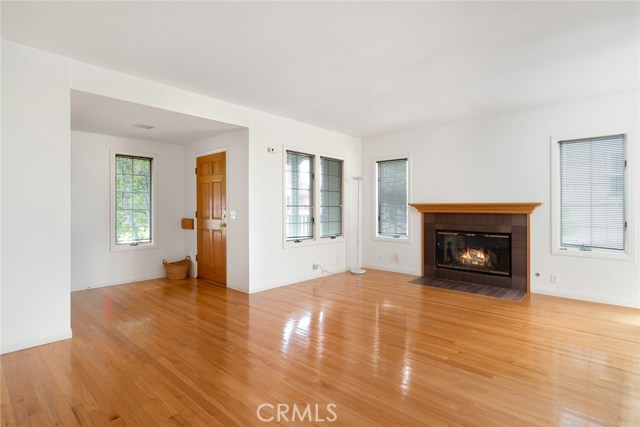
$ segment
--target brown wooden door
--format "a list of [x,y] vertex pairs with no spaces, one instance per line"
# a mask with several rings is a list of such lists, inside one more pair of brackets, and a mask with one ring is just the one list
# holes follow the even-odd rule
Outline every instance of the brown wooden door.
[[226,153],[218,153],[197,158],[197,252],[197,263],[198,277],[214,281],[226,285],[226,168]]

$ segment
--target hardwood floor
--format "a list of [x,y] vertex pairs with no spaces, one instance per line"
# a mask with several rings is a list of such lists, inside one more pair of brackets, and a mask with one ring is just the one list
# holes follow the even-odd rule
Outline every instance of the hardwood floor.
[[640,426],[640,311],[532,294],[519,303],[406,283],[414,276],[372,271],[363,276],[341,274],[251,295],[247,295],[193,279],[178,281],[157,280],[72,293],[73,339],[4,355],[2,359],[2,425],[37,426],[269,426],[273,425],[326,426],[442,426],[446,425],[517,426],[591,425]]

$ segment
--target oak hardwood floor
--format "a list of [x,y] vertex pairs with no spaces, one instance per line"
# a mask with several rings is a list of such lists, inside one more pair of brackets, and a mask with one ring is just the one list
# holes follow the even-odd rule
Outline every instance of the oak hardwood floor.
[[640,426],[640,311],[532,294],[520,303],[409,284],[413,276],[370,270],[364,277],[340,274],[250,295],[192,279],[179,281],[155,280],[72,293],[72,339],[1,356],[1,419],[4,426],[269,426],[273,425],[326,426],[434,426],[457,425],[500,426]]

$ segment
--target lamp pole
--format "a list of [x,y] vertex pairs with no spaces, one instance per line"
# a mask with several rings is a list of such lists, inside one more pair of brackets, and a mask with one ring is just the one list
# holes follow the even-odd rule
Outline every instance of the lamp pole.
[[352,274],[361,275],[366,273],[366,270],[362,269],[360,263],[360,203],[361,205],[360,196],[361,182],[364,178],[361,176],[353,176],[352,179],[357,182],[358,187],[357,192],[357,207],[356,230],[356,240],[357,244],[356,253],[356,267],[349,272]]

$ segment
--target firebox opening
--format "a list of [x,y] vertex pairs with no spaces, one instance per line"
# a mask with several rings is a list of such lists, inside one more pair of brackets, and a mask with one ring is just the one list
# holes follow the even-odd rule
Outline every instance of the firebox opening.
[[511,234],[503,233],[486,233],[436,230],[436,267],[467,271],[478,273],[505,276],[511,276]]

